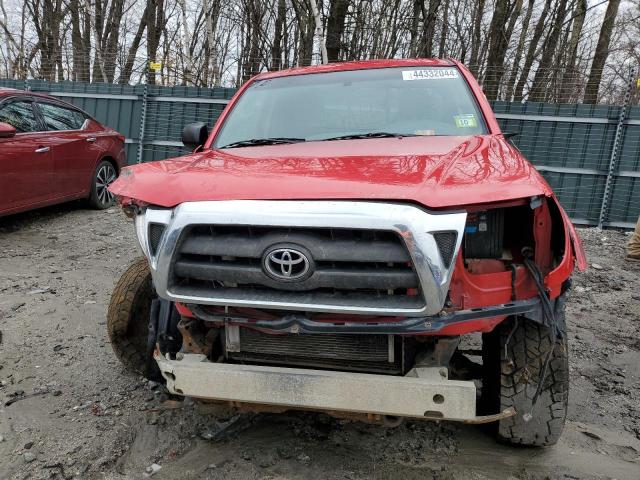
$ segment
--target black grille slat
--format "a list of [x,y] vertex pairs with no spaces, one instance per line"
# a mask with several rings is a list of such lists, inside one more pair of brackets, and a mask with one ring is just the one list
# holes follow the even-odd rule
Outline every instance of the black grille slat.
[[219,262],[211,263],[192,260],[180,260],[175,263],[174,269],[174,273],[181,277],[203,280],[221,281],[247,283],[256,283],[262,279],[264,275],[260,266],[244,265],[228,262]]
[[339,267],[326,269],[319,267],[311,277],[303,281],[284,285],[271,279],[264,274],[260,266],[242,265],[230,262],[213,262],[209,263],[192,260],[178,260],[174,267],[175,274],[182,277],[223,282],[242,283],[240,284],[255,283],[262,284],[274,288],[290,290],[311,290],[324,287],[331,287],[341,289],[355,289],[362,288],[379,289],[418,288],[417,278],[411,269],[404,269],[388,267],[382,269],[370,270],[360,268],[348,269]]
[[244,237],[237,235],[192,235],[184,241],[181,247],[181,253],[188,254],[216,256],[231,256],[253,258],[261,258],[265,250],[275,243],[298,243],[313,251],[315,261],[338,261],[369,262],[373,259],[378,262],[400,263],[409,262],[410,258],[405,248],[400,244],[387,241],[369,242],[362,240],[335,240],[329,241],[318,236],[299,234],[269,234],[258,237]]

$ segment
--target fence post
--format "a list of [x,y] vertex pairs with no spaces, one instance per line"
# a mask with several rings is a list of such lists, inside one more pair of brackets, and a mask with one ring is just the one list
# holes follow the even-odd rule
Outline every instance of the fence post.
[[139,140],[137,152],[137,164],[142,162],[144,143],[145,130],[146,120],[147,107],[148,93],[148,85],[145,84],[144,86],[142,98],[142,104],[140,121],[139,134]]
[[608,213],[610,200],[618,157],[622,141],[627,113],[630,103],[631,92],[635,81],[635,67],[630,67],[629,80],[625,94],[623,104],[620,109],[614,140],[610,157],[607,176],[601,206],[598,224],[598,228],[602,228],[608,217]]

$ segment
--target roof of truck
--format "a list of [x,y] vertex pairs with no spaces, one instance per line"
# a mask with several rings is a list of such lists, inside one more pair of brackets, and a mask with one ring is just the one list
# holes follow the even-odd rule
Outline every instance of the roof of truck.
[[259,74],[255,79],[261,79],[326,72],[357,70],[386,68],[403,67],[423,67],[428,66],[449,67],[456,66],[456,63],[448,59],[439,59],[418,58],[414,59],[388,59],[357,61],[328,63],[328,64],[299,67]]

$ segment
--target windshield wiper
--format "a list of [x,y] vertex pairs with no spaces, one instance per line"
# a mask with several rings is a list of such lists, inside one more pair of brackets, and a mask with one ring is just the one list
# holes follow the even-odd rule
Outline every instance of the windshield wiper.
[[249,146],[271,145],[282,144],[286,144],[302,142],[307,141],[303,138],[287,137],[272,137],[268,138],[261,138],[251,139],[234,142],[218,148],[222,149]]
[[378,138],[387,138],[394,137],[398,138],[416,136],[415,134],[392,133],[388,132],[369,132],[371,133],[353,134],[345,135],[327,138],[321,141],[344,140],[355,139]]

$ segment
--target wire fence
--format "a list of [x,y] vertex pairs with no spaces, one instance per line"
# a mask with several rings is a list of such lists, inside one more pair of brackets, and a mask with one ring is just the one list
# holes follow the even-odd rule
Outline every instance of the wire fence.
[[[584,102],[585,77],[573,84],[571,102],[561,102],[559,97],[546,93],[552,101],[530,101],[534,78],[523,90],[525,98],[514,101],[514,91],[508,97],[509,83],[499,83],[492,105],[503,131],[515,134],[514,143],[548,180],[573,220],[580,224],[632,228],[640,214],[640,117],[638,71],[633,69],[610,81],[610,88],[601,94],[611,100],[597,105]],[[157,160],[188,153],[179,139],[183,125],[198,121],[213,124],[235,92],[235,88],[149,85],[128,85],[66,81],[56,82],[35,79],[0,79],[0,86],[45,92],[73,103],[126,136],[128,162],[133,163]],[[480,70],[477,74],[484,88],[493,81],[488,73]],[[560,92],[548,84],[546,91]],[[501,77],[510,77],[507,70]]]
[[[201,59],[191,66],[174,45],[161,54],[157,60],[150,60],[140,51],[130,58],[126,52],[99,53],[93,49],[82,55],[66,48],[52,58],[40,55],[30,58],[9,59],[0,49],[0,78],[19,81],[32,80],[43,80],[55,82],[71,81],[128,85],[138,85],[143,84],[168,87],[185,86],[211,88],[222,86],[236,88],[253,76],[262,72],[295,66],[315,65],[321,62],[319,53],[312,54],[309,58],[297,58],[261,56],[257,57],[234,56],[229,54],[223,58]],[[485,65],[472,65],[468,66],[483,87],[489,100],[494,101],[601,104],[608,105],[622,105],[627,90],[629,65],[609,65],[602,69],[591,69],[588,63],[583,62],[570,67],[564,65],[548,67],[542,67],[533,62],[522,61],[509,62],[501,67],[489,67]],[[631,105],[640,105],[640,88],[635,88],[629,100]]]
[[[525,66],[518,65],[510,68],[496,68],[470,67],[490,100],[518,102],[540,102],[566,104],[576,104],[623,105],[630,80],[630,67],[607,67],[597,71],[585,69],[569,68],[561,66],[548,68],[525,68]],[[640,105],[640,88],[634,88],[628,101],[631,105]],[[639,81],[635,77],[632,81]]]

